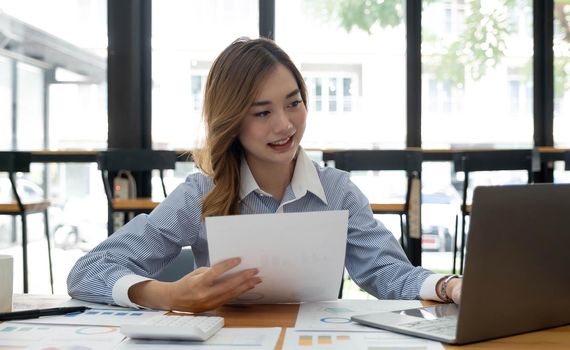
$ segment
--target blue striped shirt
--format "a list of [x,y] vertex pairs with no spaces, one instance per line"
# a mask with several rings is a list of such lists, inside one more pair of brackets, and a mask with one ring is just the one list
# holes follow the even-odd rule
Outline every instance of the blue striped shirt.
[[[241,163],[240,209],[242,214],[349,210],[349,215],[345,266],[352,279],[367,292],[381,299],[437,299],[434,286],[441,277],[425,269],[411,265],[393,234],[380,222],[374,218],[367,199],[350,178],[349,173],[332,168],[323,167],[311,161],[304,151],[300,149],[292,179],[280,202],[259,188],[245,160]],[[191,246],[197,267],[209,266],[208,245],[204,222],[201,218],[201,202],[212,186],[212,179],[198,172],[190,175],[158,206],[149,214],[140,214],[87,254],[78,260],[68,276],[68,292],[72,297],[88,301],[137,307],[128,299],[128,289],[134,284],[156,277],[179,253],[182,247]]]

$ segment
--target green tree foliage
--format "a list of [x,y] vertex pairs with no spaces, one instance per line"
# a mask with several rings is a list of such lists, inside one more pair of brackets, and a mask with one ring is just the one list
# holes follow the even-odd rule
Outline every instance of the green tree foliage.
[[403,20],[405,14],[403,4],[401,0],[376,0],[372,1],[358,0],[305,0],[309,9],[328,20],[333,18],[338,21],[342,28],[349,32],[355,27],[370,34],[372,28],[376,23],[383,27],[394,27],[399,25]]
[[555,34],[555,48],[559,53],[559,57],[555,60],[554,71],[554,85],[556,98],[564,94],[564,92],[570,90],[570,79],[568,79],[570,75],[570,0],[555,0],[555,7],[554,11],[555,23],[555,28],[559,29],[558,35]]
[[[518,6],[524,5],[525,1],[514,0],[492,1],[492,7],[486,0],[465,0],[467,16],[462,31],[453,42],[441,51],[446,53],[432,55],[424,63],[432,68],[438,79],[451,81],[458,85],[463,85],[466,73],[474,80],[478,80],[484,76],[488,70],[497,66],[504,57],[507,46],[506,41],[511,32],[508,14]],[[375,26],[382,28],[399,26],[405,18],[404,0],[305,0],[308,4],[319,16],[338,21],[339,25],[348,32],[356,28],[371,34]],[[562,37],[559,44],[566,48],[570,47],[570,0],[555,0],[555,23]],[[567,53],[555,61],[555,90],[559,96],[569,89],[570,61]],[[424,44],[434,46],[441,45],[437,36],[424,29],[422,34]],[[422,3],[425,8],[438,0],[424,0]],[[528,66],[522,71],[527,73],[530,80],[532,70]]]

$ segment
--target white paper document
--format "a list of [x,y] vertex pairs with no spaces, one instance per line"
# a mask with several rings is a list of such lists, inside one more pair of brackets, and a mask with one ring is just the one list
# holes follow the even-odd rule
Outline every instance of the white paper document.
[[124,307],[98,303],[87,302],[82,300],[70,298],[68,295],[45,295],[23,294],[14,294],[13,299],[13,311],[18,311],[35,309],[39,309],[59,307],[67,307],[84,306],[92,308],[100,308],[120,310],[128,310]]
[[244,349],[253,350],[273,350],[277,343],[282,328],[223,328],[206,341],[202,342],[186,341],[148,340],[137,340],[128,338],[118,346],[114,350],[152,350],[175,349],[205,349],[228,350]]
[[337,299],[344,266],[348,219],[348,211],[327,211],[321,212],[241,215],[206,218],[206,227],[211,265],[232,257],[241,257],[242,263],[230,273],[234,273],[249,268],[258,268],[263,281],[250,291],[239,297],[235,302],[242,303],[276,303],[333,300]]
[[112,349],[122,341],[124,337],[119,331],[119,327],[89,326],[36,325],[32,324],[23,324],[11,322],[5,322],[0,325],[0,349],[24,348],[29,349],[92,349],[94,350],[99,349],[103,350]]
[[121,306],[105,304],[88,302],[76,299],[70,299],[65,302],[60,305],[60,306],[64,307],[83,306],[99,309],[111,309],[119,311],[120,310],[130,310],[134,311],[137,309],[128,308]]
[[386,350],[390,349],[407,350],[437,350],[444,349],[441,343],[398,334],[386,331],[382,331],[373,333],[351,332],[310,332],[296,331],[288,327],[286,333],[283,350],[308,350],[312,349],[335,350]]
[[379,329],[358,324],[350,320],[351,316],[359,314],[394,311],[399,310],[420,307],[422,306],[421,302],[416,300],[351,300],[343,299],[335,301],[302,303],[300,306],[295,326],[295,330],[312,331],[346,331],[369,332],[377,332]]
[[[25,294],[13,294],[13,311],[19,311],[35,309],[51,308],[56,307],[66,306],[65,304],[71,300],[69,296],[65,295],[47,295]],[[79,305],[72,305],[75,306],[81,306]]]
[[123,308],[108,308],[102,307],[100,308],[93,308],[81,313],[71,313],[63,315],[42,317],[38,318],[14,321],[12,322],[31,324],[48,324],[71,325],[111,326],[119,326],[124,323],[136,323],[151,322],[152,318],[159,317],[167,312],[163,311],[147,310],[142,310]]

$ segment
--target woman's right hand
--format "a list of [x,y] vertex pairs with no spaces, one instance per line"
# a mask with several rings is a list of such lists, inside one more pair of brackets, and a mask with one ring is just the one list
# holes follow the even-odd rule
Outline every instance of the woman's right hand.
[[217,308],[253,288],[261,282],[257,269],[248,269],[219,280],[222,275],[240,264],[241,258],[233,258],[218,263],[208,268],[204,267],[198,268],[175,282],[145,281],[131,286],[129,290],[129,299],[139,305],[152,308],[193,312],[197,313]]
[[199,268],[188,274],[179,280],[171,284],[170,289],[171,301],[173,310],[199,312],[214,309],[224,304],[251,289],[261,282],[257,269],[248,269],[219,280],[218,279],[221,275],[239,265],[242,259],[238,258],[233,258],[218,263],[209,268],[203,267]]

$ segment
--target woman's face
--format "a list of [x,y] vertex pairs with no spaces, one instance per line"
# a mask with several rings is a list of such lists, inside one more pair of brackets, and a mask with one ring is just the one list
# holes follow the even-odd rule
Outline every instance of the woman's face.
[[243,123],[238,137],[244,149],[250,167],[265,166],[289,164],[294,158],[305,130],[307,111],[302,99],[297,83],[293,75],[285,66],[278,64],[268,75],[261,84],[260,89]]

